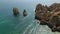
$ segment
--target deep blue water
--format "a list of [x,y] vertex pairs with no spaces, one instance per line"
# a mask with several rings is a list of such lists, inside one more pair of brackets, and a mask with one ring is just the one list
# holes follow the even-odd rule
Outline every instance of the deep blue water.
[[[26,0],[26,1],[21,0],[19,1],[19,0],[0,0],[0,34],[57,34],[57,33],[53,33],[53,32],[51,32],[51,30],[48,28],[48,26],[45,25],[43,26],[36,23],[34,17],[35,17],[35,13],[34,13],[34,10],[36,6],[39,2],[35,1],[34,2],[33,1],[32,2],[31,1],[30,2]],[[20,13],[19,16],[16,17],[13,15],[13,11],[12,11],[13,7],[15,7],[18,8]],[[27,10],[27,13],[28,15],[25,17],[23,16],[23,11],[25,9]],[[41,1],[41,0],[40,0]],[[27,2],[26,2],[27,1]],[[42,3],[42,2],[41,2]],[[44,4],[44,3],[43,4]],[[46,3],[45,3],[46,4]]]

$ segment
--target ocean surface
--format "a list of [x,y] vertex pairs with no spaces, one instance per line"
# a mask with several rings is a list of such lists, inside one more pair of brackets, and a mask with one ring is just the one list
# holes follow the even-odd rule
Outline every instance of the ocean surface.
[[[36,4],[34,0],[34,2],[26,2],[23,0],[22,1],[21,3],[21,0],[0,0],[0,34],[59,34],[59,32],[51,32],[51,31],[50,27],[49,29],[47,25],[40,25],[38,24],[36,19],[35,18],[35,12],[34,12],[36,5],[40,2],[36,2]],[[18,8],[20,13],[19,16],[15,17],[13,14],[13,11],[11,10],[15,7]],[[25,17],[23,16],[23,12],[25,8],[27,10],[27,14],[29,14]]]

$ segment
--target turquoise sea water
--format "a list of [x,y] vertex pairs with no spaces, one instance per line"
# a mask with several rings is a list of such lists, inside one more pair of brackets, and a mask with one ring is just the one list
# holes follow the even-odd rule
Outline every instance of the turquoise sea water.
[[[27,26],[28,28],[30,24],[33,24],[34,16],[34,12],[32,6],[30,9],[29,7],[31,6],[29,6],[26,4],[27,5],[19,3],[9,2],[7,4],[7,1],[3,2],[0,2],[0,34],[24,34],[22,33],[26,30]],[[12,12],[13,7],[14,7],[18,8],[20,13],[19,16],[15,17],[13,14],[13,10]],[[25,18],[23,15],[23,10],[26,9],[28,14]],[[32,29],[34,25],[30,25],[33,26],[28,29]]]
[[[58,34],[58,32],[50,32],[52,31],[48,28],[49,27],[45,25],[41,25],[37,24],[35,18],[34,20],[35,15],[34,10],[36,6],[36,4],[40,3],[35,1],[34,2],[32,1],[33,2],[29,1],[31,2],[27,1],[28,2],[21,0],[23,1],[19,0],[21,1],[17,0],[0,0],[0,34]],[[13,10],[12,12],[13,7],[17,7],[18,8],[20,13],[19,16],[15,17],[13,14]],[[23,15],[23,10],[26,9],[28,14],[25,18]]]

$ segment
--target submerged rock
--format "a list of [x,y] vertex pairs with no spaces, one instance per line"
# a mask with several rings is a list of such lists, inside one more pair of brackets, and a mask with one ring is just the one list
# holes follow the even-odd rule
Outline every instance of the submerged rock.
[[15,16],[19,15],[19,11],[18,8],[13,8],[13,13]]
[[[40,4],[37,5],[35,11],[35,19],[41,20],[40,21],[41,23],[40,24],[48,25],[51,29],[53,31],[60,31],[60,4],[56,3],[50,6],[51,7],[45,6],[44,6]],[[49,11],[49,9],[50,9],[50,10]]]
[[24,9],[23,16],[27,16],[27,12],[26,9]]

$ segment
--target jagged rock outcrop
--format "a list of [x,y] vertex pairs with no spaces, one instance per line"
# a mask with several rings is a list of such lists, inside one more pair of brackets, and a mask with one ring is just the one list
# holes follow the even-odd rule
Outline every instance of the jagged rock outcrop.
[[15,16],[19,15],[19,11],[18,8],[13,8],[13,13]]
[[40,4],[39,4],[35,7],[39,9],[40,10],[35,9],[35,18],[39,19],[40,20],[45,17],[48,15],[45,15],[49,13],[47,13],[48,11],[48,7],[47,6],[43,6]]
[[51,11],[55,9],[55,8],[59,8],[60,7],[60,3],[54,3],[50,6],[49,7],[50,12]]
[[[40,4],[39,3],[36,7],[35,12],[35,19],[39,19],[40,20],[40,13],[42,9],[42,5]],[[38,16],[39,18],[37,18]]]
[[39,3],[36,7],[37,12],[38,11],[42,10],[42,5],[40,4]]
[[27,16],[27,13],[26,9],[24,9],[23,14],[23,16]]
[[60,3],[56,3],[52,4],[52,5],[48,7],[49,6],[44,6],[40,4],[37,5],[35,11],[35,19],[36,19],[40,20],[41,23],[39,24],[48,25],[52,30],[53,31],[60,31]]
[[[60,8],[58,8],[56,9],[51,12],[50,13],[48,16],[50,15],[48,25],[49,23],[52,27],[52,31],[60,30],[59,28],[60,26]],[[59,10],[58,11],[58,9],[59,9]]]

